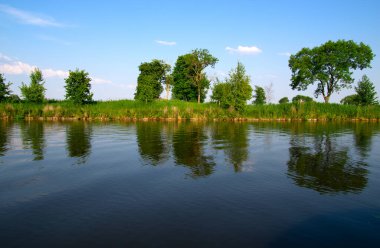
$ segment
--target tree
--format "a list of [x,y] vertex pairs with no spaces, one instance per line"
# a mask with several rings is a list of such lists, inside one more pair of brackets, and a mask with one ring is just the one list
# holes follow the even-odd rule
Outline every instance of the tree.
[[26,101],[30,102],[41,103],[45,98],[45,94],[46,88],[45,90],[44,84],[45,82],[43,78],[42,73],[37,67],[36,69],[35,69],[31,72],[30,77],[31,82],[29,86],[25,85],[27,84],[22,83],[22,85],[20,88],[22,96],[24,97]]
[[378,104],[375,87],[368,77],[365,74],[359,82],[358,81],[358,85],[355,89],[357,94],[357,99],[360,105],[373,105]]
[[93,93],[90,92],[91,88],[91,78],[90,78],[88,73],[83,70],[76,69],[75,71],[69,71],[69,76],[65,80],[66,86],[65,84],[66,93],[65,98],[68,100],[72,101],[76,104],[83,104],[88,103],[93,101],[92,96],[93,98]]
[[201,93],[205,83],[206,75],[203,70],[210,66],[214,67],[218,60],[218,59],[212,56],[207,49],[194,49],[190,55],[186,57],[187,62],[189,66],[188,69],[189,70],[188,75],[190,78],[192,83],[197,87],[198,99],[198,103],[202,102],[201,101]]
[[292,98],[292,100],[293,103],[298,103],[309,102],[313,102],[313,99],[310,97],[302,95],[298,95]]
[[358,105],[359,103],[358,95],[356,94],[352,94],[354,95],[349,95],[345,97],[343,99],[342,98],[340,102],[341,104],[350,105]]
[[288,97],[284,97],[280,99],[279,102],[281,104],[289,103],[289,98]]
[[272,81],[269,85],[264,87],[265,91],[265,95],[267,100],[267,103],[271,103],[273,99],[273,95],[274,91],[273,88],[273,84]]
[[5,83],[6,80],[4,76],[0,72],[0,102],[4,101],[5,100],[10,96],[11,92],[10,87],[12,83],[8,82],[9,83]]
[[358,44],[351,40],[347,41],[343,40],[339,40],[335,42],[329,41],[317,47],[311,48],[304,48],[296,54],[291,56],[289,60],[289,66],[292,72],[291,82],[290,86],[294,89],[301,90],[306,90],[308,86],[317,83],[317,88],[314,93],[317,98],[321,94],[327,104],[332,93],[340,91],[343,88],[349,88],[353,82],[352,74],[352,70],[370,68],[370,63],[373,59],[374,55],[370,47],[362,43]]
[[[163,90],[162,84],[170,84],[170,77],[167,76],[170,71],[170,65],[166,64],[164,61],[155,59],[149,62],[142,63],[139,67],[140,73],[138,77],[138,81],[136,90],[135,95],[135,99],[143,101],[148,102],[152,101],[154,99],[158,99]],[[165,86],[169,88],[171,87]]]
[[240,112],[244,111],[246,104],[247,100],[252,99],[252,88],[250,85],[250,77],[246,74],[244,65],[238,61],[237,67],[231,70],[228,77],[225,82],[219,82],[214,86],[213,91],[211,98],[219,103],[222,107],[227,108],[232,108]]
[[[173,70],[172,77],[173,82],[172,83],[173,87],[172,88],[172,98],[175,99],[187,101],[197,101],[198,93],[198,89],[195,84],[192,83],[191,78],[192,77],[188,74],[192,71],[189,69],[191,65],[189,63],[190,59],[188,57],[192,56],[192,54],[186,54],[178,57]],[[201,88],[201,92],[200,101],[203,102],[206,97],[207,90],[211,82],[205,77],[202,82]]]
[[255,94],[254,96],[255,100],[252,102],[257,105],[262,105],[266,103],[266,99],[265,92],[263,88],[259,86],[255,86],[255,91],[254,89]]

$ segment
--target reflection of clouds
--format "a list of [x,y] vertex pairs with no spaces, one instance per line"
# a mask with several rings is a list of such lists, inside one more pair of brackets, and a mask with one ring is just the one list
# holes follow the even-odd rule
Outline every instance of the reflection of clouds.
[[250,173],[254,172],[254,166],[253,162],[249,164],[244,164],[241,168],[241,172]]

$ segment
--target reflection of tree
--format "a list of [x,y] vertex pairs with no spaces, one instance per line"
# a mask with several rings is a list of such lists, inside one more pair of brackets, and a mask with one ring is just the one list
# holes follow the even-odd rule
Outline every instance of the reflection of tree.
[[213,142],[217,149],[223,149],[231,164],[233,165],[235,172],[241,171],[244,163],[248,158],[248,149],[249,145],[248,138],[248,125],[245,123],[229,123],[222,122],[216,123],[213,127],[213,132],[212,136],[213,138]]
[[20,124],[21,131],[22,135],[22,140],[24,147],[24,149],[32,149],[34,156],[34,160],[42,160],[44,159],[43,150],[45,147],[44,130],[44,126],[43,122],[37,121],[33,121],[31,122],[24,122]]
[[8,121],[6,121],[0,120],[0,156],[4,156],[6,152],[8,149],[8,140],[10,129],[10,125]]
[[368,155],[370,151],[372,140],[373,130],[373,126],[372,128],[371,123],[356,123],[355,127],[354,128],[354,138],[356,147],[360,155],[364,158],[368,157]]
[[211,156],[206,156],[204,150],[203,143],[207,140],[207,136],[204,133],[204,124],[196,123],[180,123],[178,129],[175,133],[173,137],[173,152],[176,159],[176,164],[181,164],[187,167],[191,170],[191,176],[195,178],[198,177],[202,177],[210,175],[213,173],[215,164]]
[[91,152],[91,140],[92,130],[91,125],[85,122],[79,121],[77,122],[69,123],[66,130],[67,148],[70,157],[78,157],[78,164],[85,163],[87,158]]
[[[291,142],[291,147],[289,148],[290,158],[288,162],[288,176],[294,180],[297,185],[313,189],[321,193],[357,192],[359,192],[364,189],[367,183],[367,177],[368,171],[365,169],[366,163],[354,161],[349,157],[348,148],[340,147],[330,135],[327,133],[323,135],[315,134],[314,138],[306,138],[302,136],[298,135],[293,136]],[[307,142],[311,139],[314,142],[313,146]]]
[[169,148],[167,143],[167,139],[164,138],[163,132],[164,126],[168,125],[167,123],[161,124],[163,123],[140,122],[136,124],[137,141],[139,149],[140,154],[143,159],[148,160],[154,165],[158,164],[168,157]]

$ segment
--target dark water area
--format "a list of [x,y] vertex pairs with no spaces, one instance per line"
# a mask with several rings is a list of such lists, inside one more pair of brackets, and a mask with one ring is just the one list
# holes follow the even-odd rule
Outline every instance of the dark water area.
[[152,123],[20,122],[0,122],[0,247],[380,247],[380,123]]

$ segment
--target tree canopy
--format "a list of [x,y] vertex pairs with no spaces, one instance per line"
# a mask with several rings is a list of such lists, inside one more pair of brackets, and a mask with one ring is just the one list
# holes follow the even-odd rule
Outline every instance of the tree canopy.
[[289,98],[288,97],[284,97],[280,99],[279,102],[280,104],[289,103]]
[[72,101],[76,104],[82,104],[92,102],[93,93],[90,92],[91,88],[91,78],[90,78],[88,73],[83,70],[76,69],[75,71],[69,71],[69,76],[65,79],[66,85],[65,84],[66,93],[65,98]]
[[168,73],[170,70],[170,65],[166,64],[164,61],[155,59],[149,62],[142,63],[139,67],[140,73],[138,77],[137,87],[135,94],[135,99],[143,101],[148,102],[152,101],[154,99],[158,99],[163,90],[162,84],[166,84]]
[[[198,93],[198,89],[196,85],[192,83],[191,78],[192,77],[188,74],[192,71],[188,68],[190,68],[189,59],[188,57],[193,55],[189,54],[185,54],[178,57],[173,70],[172,75],[172,98],[175,99],[187,101],[197,101]],[[206,97],[207,89],[209,88],[210,82],[205,76],[202,82],[201,89],[200,102],[204,101]]]
[[259,86],[255,86],[254,92],[254,96],[255,100],[252,102],[257,105],[262,105],[266,103],[266,98],[264,88],[263,88]]
[[313,98],[312,98],[308,96],[300,95],[298,95],[292,98],[292,100],[293,104],[294,103],[311,102],[313,102]]
[[365,74],[359,82],[358,81],[358,85],[355,89],[357,94],[357,99],[360,105],[373,105],[378,104],[375,87],[368,77]]
[[4,76],[0,72],[0,102],[4,101],[5,100],[10,96],[11,92],[10,87],[12,83],[8,82],[9,83],[5,83],[6,80]]
[[244,65],[238,61],[237,67],[231,70],[227,79],[223,82],[219,82],[214,86],[213,91],[211,98],[224,108],[232,108],[240,112],[244,111],[246,105],[248,100],[252,98],[252,88],[250,85],[250,77],[246,73]]
[[340,91],[343,88],[349,88],[354,80],[352,77],[352,70],[369,68],[374,55],[370,47],[362,42],[358,44],[351,40],[339,40],[335,42],[329,41],[319,46],[312,48],[304,48],[296,54],[291,56],[289,60],[289,66],[292,72],[291,82],[290,86],[294,89],[301,90],[306,90],[309,85],[317,84],[317,87],[315,91],[315,97],[322,95],[326,103],[328,103],[332,93]]
[[30,79],[31,81],[29,86],[23,83],[21,87],[20,88],[22,96],[24,97],[26,101],[31,102],[40,103],[44,101],[45,97],[45,92],[46,90],[44,86],[45,81],[44,81],[42,73],[38,68],[37,68],[32,71],[30,75]]
[[186,63],[190,66],[187,68],[188,72],[187,74],[193,84],[196,85],[198,98],[197,99],[198,103],[202,102],[201,101],[201,93],[203,88],[204,90],[206,80],[208,81],[204,72],[204,68],[205,69],[209,66],[214,67],[215,65],[218,61],[218,59],[212,56],[207,49],[195,49],[189,54],[190,55],[185,57]]

